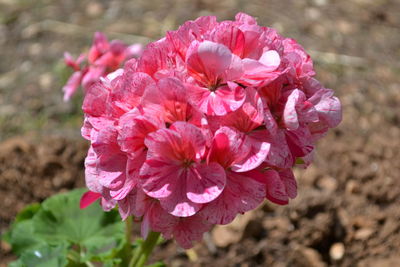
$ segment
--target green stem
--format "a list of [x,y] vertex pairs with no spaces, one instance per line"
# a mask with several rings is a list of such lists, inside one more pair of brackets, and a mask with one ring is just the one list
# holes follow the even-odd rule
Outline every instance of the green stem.
[[131,244],[132,227],[132,222],[133,218],[132,216],[128,216],[128,218],[126,218],[125,223],[126,224],[125,233],[127,244]]
[[129,264],[129,267],[143,267],[145,263],[146,263],[149,256],[153,250],[156,245],[160,235],[160,233],[156,232],[150,232],[147,237],[146,239],[137,250],[133,256]]

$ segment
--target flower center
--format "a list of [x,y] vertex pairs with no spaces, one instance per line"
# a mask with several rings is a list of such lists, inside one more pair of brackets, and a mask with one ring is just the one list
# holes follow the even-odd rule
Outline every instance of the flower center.
[[184,159],[182,163],[182,167],[185,168],[191,167],[190,166],[194,161],[190,159]]

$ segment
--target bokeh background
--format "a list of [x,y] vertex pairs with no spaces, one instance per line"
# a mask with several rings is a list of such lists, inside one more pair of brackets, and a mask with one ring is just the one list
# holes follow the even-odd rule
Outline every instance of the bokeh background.
[[[299,196],[286,207],[266,203],[258,209],[239,218],[230,225],[215,228],[188,254],[169,241],[155,252],[154,259],[165,259],[169,266],[300,266],[308,267],[333,266],[398,266],[400,259],[400,7],[399,0],[218,0],[137,0],[133,1],[111,0],[96,1],[82,0],[0,0],[0,232],[4,232],[17,212],[29,203],[42,200],[55,193],[84,185],[83,163],[88,145],[80,136],[82,94],[77,94],[70,103],[63,103],[61,89],[66,77],[61,55],[67,50],[76,56],[82,51],[89,49],[94,31],[103,31],[111,39],[117,38],[129,43],[145,43],[163,37],[167,30],[173,30],[186,21],[204,15],[216,15],[219,20],[232,19],[237,12],[242,11],[258,18],[258,24],[276,28],[282,35],[297,39],[311,55],[314,61],[318,79],[327,87],[335,90],[343,105],[343,122],[318,144],[315,163],[306,170],[296,170],[299,186]],[[8,245],[1,242],[0,267],[13,259]]]

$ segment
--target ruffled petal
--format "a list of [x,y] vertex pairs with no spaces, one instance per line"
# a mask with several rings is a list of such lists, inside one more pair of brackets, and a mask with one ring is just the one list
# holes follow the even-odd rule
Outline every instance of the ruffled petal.
[[247,173],[237,173],[229,171],[227,173],[227,183],[223,192],[217,199],[205,206],[199,214],[210,223],[215,224],[228,224],[235,218],[237,214],[246,212],[255,208],[262,203],[265,197],[266,193],[264,184],[259,182],[252,178],[253,174],[251,172]]

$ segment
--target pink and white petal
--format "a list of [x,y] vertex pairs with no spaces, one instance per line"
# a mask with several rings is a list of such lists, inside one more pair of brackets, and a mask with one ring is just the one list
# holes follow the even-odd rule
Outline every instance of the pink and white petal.
[[120,189],[114,190],[110,190],[110,195],[113,199],[117,200],[121,200],[123,199],[133,190],[137,183],[137,181],[131,177],[125,177],[125,179],[124,183]]
[[92,85],[100,80],[100,78],[106,74],[106,67],[102,66],[90,66],[88,70],[83,76],[82,81],[82,85],[85,90],[88,90]]
[[270,144],[267,140],[265,135],[265,131],[255,131],[245,136],[243,146],[248,147],[248,152],[246,156],[241,160],[237,162],[232,166],[232,170],[236,172],[246,172],[255,169],[263,163],[268,155],[270,148]]
[[244,73],[243,65],[242,60],[240,57],[234,54],[232,54],[231,62],[229,67],[226,71],[223,77],[225,78],[221,81],[228,81],[226,82],[240,80]]
[[310,102],[314,104],[320,118],[323,121],[331,128],[336,127],[340,123],[342,119],[342,115],[341,104],[338,98],[333,95],[333,91],[329,89],[321,89],[316,92],[309,100]]
[[173,234],[173,229],[176,224],[181,218],[180,218],[173,216],[165,211],[158,202],[151,202],[151,203],[147,208],[145,212],[146,214],[146,218],[150,223],[151,230],[157,232],[161,232],[166,239],[168,239],[172,238]]
[[79,71],[80,69],[79,64],[77,64],[77,63],[73,58],[69,52],[64,52],[64,63],[68,66],[75,70],[75,71]]
[[188,97],[190,102],[192,106],[198,107],[199,110],[207,115],[211,115],[215,114],[211,107],[210,102],[210,98],[215,97],[210,94],[215,94],[206,88],[190,84],[186,84],[187,88]]
[[236,14],[235,19],[236,21],[247,24],[252,25],[256,25],[257,23],[255,18],[244,13],[240,12]]
[[219,80],[224,74],[226,70],[230,67],[231,63],[232,54],[230,50],[225,46],[221,44],[216,43],[209,41],[197,42],[199,41],[194,41],[188,49],[186,57],[186,61],[189,72],[206,85],[208,86],[217,84]]
[[[240,108],[243,104],[246,98],[246,93],[245,89],[236,83],[228,82],[228,86],[223,86],[219,87],[216,91],[211,93],[209,97],[210,108],[216,116],[222,116],[227,114]],[[214,115],[212,114],[207,114],[208,115]]]
[[165,210],[172,215],[179,217],[188,217],[193,215],[197,213],[201,208],[204,204],[196,203],[188,199],[186,195],[187,193],[187,189],[186,181],[184,181],[185,176],[181,176],[176,178],[180,181],[174,185],[173,192],[169,197],[163,198],[160,199],[160,203],[164,210]]
[[72,74],[72,75],[68,80],[66,84],[62,89],[63,93],[64,91],[64,95],[63,99],[65,102],[69,101],[72,96],[76,91],[80,85],[82,78],[82,73],[81,71],[77,71]]
[[136,190],[134,189],[124,198],[118,201],[118,209],[122,220],[126,220],[129,216],[134,215],[134,211],[135,207],[137,204],[136,202],[137,194]]
[[299,120],[296,108],[297,104],[298,105],[299,101],[304,101],[304,98],[300,99],[300,90],[296,89],[292,91],[292,92],[289,96],[285,104],[284,110],[283,113],[283,118],[286,128],[290,130],[296,130],[299,126]]
[[226,180],[225,170],[217,163],[213,163],[207,164],[194,164],[187,169],[186,186],[188,199],[196,203],[206,203],[210,202],[219,196],[223,190],[225,186]]
[[[247,85],[247,84],[252,85],[250,84],[254,83],[254,86],[258,86],[262,84],[267,84],[267,82],[271,82],[277,78],[278,78],[281,73],[279,71],[275,71],[276,68],[274,66],[270,67],[271,66],[266,66],[257,60],[246,58],[242,60],[244,74],[241,80],[238,81],[242,82],[243,80],[243,83]],[[254,80],[253,82],[251,81]]]
[[294,158],[301,157],[303,157],[312,152],[314,148],[314,144],[312,136],[308,128],[304,126],[303,126],[301,127],[300,127],[294,131],[285,131],[286,139],[289,148]]
[[163,159],[167,162],[174,162],[178,164],[182,159],[187,158],[195,158],[196,152],[193,148],[189,140],[183,140],[178,132],[169,129],[163,128],[149,134],[147,136],[145,139],[145,145],[148,149],[149,156],[154,157],[158,157]]
[[116,102],[117,106],[123,107],[127,110],[133,109],[135,107],[141,102],[144,92],[150,87],[155,86],[155,82],[147,73],[140,72],[125,71],[121,77],[116,84],[114,89],[112,92],[112,101]]
[[126,155],[121,151],[119,146],[117,142],[117,132],[115,128],[111,127],[106,127],[108,128],[101,129],[98,133],[95,140],[92,141],[92,145],[93,149],[98,156],[98,163],[100,168],[106,171],[124,171],[126,167]]
[[[148,134],[145,140],[145,144],[151,156],[156,156],[164,159],[168,162],[175,162],[175,164],[180,164],[185,161],[193,161],[200,158],[203,154],[205,149],[205,139],[200,129],[186,122],[176,122],[168,129],[159,129],[158,131]],[[177,128],[180,132],[173,130]]]
[[201,130],[197,127],[187,122],[177,121],[171,125],[169,129],[177,132],[181,136],[182,144],[183,148],[188,148],[185,150],[194,150],[196,155],[195,159],[200,160],[203,156],[205,152],[205,148],[206,142],[205,138]]
[[142,166],[144,162],[146,157],[146,153],[143,151],[142,153],[138,155],[134,158],[128,158],[127,165],[127,172],[124,184],[123,185],[120,189],[116,190],[112,190],[110,191],[110,195],[113,199],[120,200],[124,199],[127,195],[131,193],[131,192],[139,182],[139,175],[141,167]]
[[[124,171],[118,170],[102,170],[102,168],[98,166],[98,176],[99,184],[111,190],[118,190],[124,185],[126,177]],[[109,166],[113,165],[112,164],[111,162]]]
[[188,103],[188,98],[186,92],[187,91],[182,82],[177,79],[173,78],[166,78],[159,80],[158,85],[159,89],[158,100],[152,102],[157,103],[162,107],[164,116],[164,120],[169,123],[172,123],[176,121],[186,121],[192,116],[192,112],[194,108]]
[[218,24],[216,16],[202,16],[198,18],[193,22],[199,27],[200,32],[202,35],[207,33],[216,27]]
[[278,126],[276,121],[269,108],[267,106],[264,110],[264,118],[265,126],[267,130],[270,134],[272,136],[274,136],[278,131]]
[[256,128],[262,124],[264,120],[264,107],[261,99],[257,91],[253,88],[247,88],[246,91],[247,92],[246,105],[243,105],[242,108],[244,114],[248,116],[249,124],[252,124],[252,126],[248,128],[253,128],[252,130]]
[[269,152],[267,157],[265,161],[268,165],[283,169],[292,167],[294,163],[294,158],[289,148],[286,138],[285,133],[282,129],[276,132],[276,135],[272,135],[266,131],[265,134],[269,143],[271,144]]
[[241,107],[235,111],[221,117],[212,118],[213,124],[216,124],[233,127],[242,132],[246,133],[250,132],[258,127],[263,123],[264,119],[264,109],[262,101],[257,92],[254,88],[249,87],[245,89],[247,95],[245,101]]
[[208,28],[210,20],[206,19],[209,17],[201,17],[196,20],[199,24],[194,21],[188,21],[181,25],[177,31],[168,31],[166,35],[168,42],[172,44],[173,48],[179,55],[182,59],[186,59],[187,50],[190,46],[193,41],[202,39],[202,30],[203,26],[206,30]]
[[[268,69],[268,71],[272,71],[276,70],[279,66],[281,62],[280,57],[277,51],[273,50],[269,50],[265,52],[264,52],[258,61],[262,64]],[[264,71],[267,71],[266,68]]]
[[139,43],[137,43],[132,45],[131,45],[127,47],[126,51],[127,55],[127,58],[133,58],[131,57],[138,58],[139,58],[143,52],[143,45]]
[[141,113],[137,108],[127,113],[122,116],[119,121],[119,131],[118,142],[121,147],[121,150],[128,153],[132,156],[135,157],[136,154],[141,153],[145,148],[144,141],[148,134],[156,131],[162,127],[162,123],[157,119],[144,116]]
[[200,215],[211,224],[228,224],[235,218],[237,214],[246,212],[255,208],[262,203],[266,195],[265,184],[259,182],[248,176],[247,173],[236,173],[229,171],[227,173],[227,183],[223,192],[218,198],[204,207],[199,214]]
[[211,40],[217,43],[222,44],[229,48],[233,54],[241,56],[243,51],[245,42],[245,38],[243,32],[232,22],[225,21],[219,24],[211,33]]
[[143,52],[142,56],[138,60],[138,62],[136,71],[140,72],[144,72],[153,77],[157,72],[161,70],[168,69],[169,62],[168,57],[172,50],[172,46],[170,42],[165,38],[163,38],[155,42],[148,44]]
[[104,211],[109,211],[111,210],[116,206],[117,202],[115,200],[111,199],[107,199],[103,197],[101,200],[101,205]]
[[98,172],[97,167],[97,156],[92,147],[90,147],[88,151],[88,154],[85,159],[85,179],[86,185],[90,191],[101,193],[103,192],[103,187],[99,182]]
[[215,162],[219,163],[222,167],[227,168],[231,166],[236,162],[241,161],[249,152],[251,147],[243,145],[245,137],[245,135],[233,128],[227,127],[220,127],[215,133],[209,153],[207,158],[207,162]]
[[275,203],[280,205],[284,205],[288,204],[289,199],[285,184],[282,180],[278,172],[274,170],[268,170],[264,173],[267,177],[266,182],[266,198]]
[[159,199],[162,207],[169,213],[175,216],[181,217],[185,217],[193,215],[200,209],[202,205],[193,202],[188,199],[186,195],[187,190],[186,179],[186,173],[181,168],[181,166],[167,166],[163,168],[160,168],[160,164],[153,159],[148,159],[143,166],[141,172],[141,178],[145,178],[142,183],[142,190],[149,196]]
[[121,152],[116,140],[117,133],[116,130],[110,127],[111,128],[106,128],[100,131],[96,139],[92,144],[93,150],[98,156],[97,161],[97,168],[99,183],[103,186],[113,190],[120,189],[124,182],[126,173],[126,165],[127,159],[126,155]]
[[296,90],[291,91],[288,97],[284,108],[283,115],[283,119],[286,126],[288,130],[296,130],[299,126],[300,123],[317,122],[318,120],[318,115],[317,111],[314,106],[311,102],[306,100],[306,97],[304,93],[298,89],[294,89]]
[[295,177],[292,170],[290,169],[286,169],[282,171],[279,171],[279,174],[285,185],[286,191],[287,194],[289,198],[294,199],[297,195],[297,183],[295,179]]
[[110,93],[109,89],[104,86],[101,82],[97,82],[99,83],[96,83],[87,90],[84,99],[82,108],[85,114],[91,116],[98,117],[107,115],[109,101],[109,93]]
[[182,173],[180,165],[174,165],[164,161],[162,159],[148,158],[143,165],[140,171],[140,177],[141,185],[143,190],[148,196],[159,199],[160,198],[165,198],[176,193],[174,191],[178,185],[180,181],[185,180],[185,177],[182,177]]
[[193,247],[193,241],[198,241],[202,239],[204,233],[211,229],[211,224],[207,222],[198,215],[197,214],[190,217],[184,218],[177,220],[175,225],[173,229],[173,233],[174,237],[177,242],[182,248],[187,249]]

